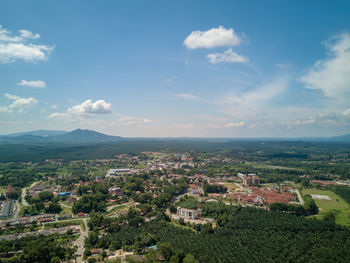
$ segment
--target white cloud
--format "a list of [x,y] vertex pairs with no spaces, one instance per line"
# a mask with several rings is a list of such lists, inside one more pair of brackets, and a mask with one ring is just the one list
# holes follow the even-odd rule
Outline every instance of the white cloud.
[[0,106],[0,112],[5,112],[9,113],[15,110],[19,113],[25,113],[25,108],[33,106],[37,104],[37,100],[36,99],[32,97],[26,98],[19,97],[19,96],[7,93],[5,93],[5,97],[13,101],[10,105],[6,106]]
[[339,99],[349,98],[350,94],[350,35],[346,33],[334,37],[334,43],[326,45],[331,56],[325,59],[317,61],[300,80],[306,85],[306,88],[319,91],[322,94],[327,97]]
[[145,118],[138,118],[127,116],[123,116],[119,118],[118,117],[117,121],[112,123],[113,125],[125,127],[133,126],[142,127],[143,127],[145,123],[146,124],[153,122],[149,119]]
[[107,103],[106,101],[102,100],[98,100],[94,102],[93,103],[91,99],[89,99],[82,103],[83,104],[76,105],[72,107],[67,110],[68,113],[80,115],[85,114],[107,114],[112,112],[112,110],[111,103]]
[[36,39],[40,38],[40,35],[38,34],[34,34],[33,32],[23,29],[21,30],[19,30],[21,37],[24,39],[28,38],[29,39]]
[[205,48],[210,48],[224,46],[238,46],[241,42],[241,38],[237,35],[235,33],[233,28],[226,29],[220,25],[218,28],[213,28],[207,31],[194,31],[184,40],[184,44],[188,49]]
[[233,94],[229,94],[225,96],[222,100],[217,103],[222,104],[227,104],[237,106],[237,109],[243,109],[248,107],[255,108],[264,104],[272,99],[276,98],[279,95],[287,88],[288,82],[286,78],[281,77],[274,80],[270,83],[263,85],[253,90],[245,92],[239,95]]
[[112,111],[111,103],[108,103],[104,100],[98,100],[94,102],[90,99],[89,99],[78,105],[75,105],[67,109],[67,111],[63,113],[52,113],[49,117],[49,118],[54,119],[64,119],[71,120],[78,119],[82,117],[93,117],[97,115],[111,113]]
[[222,53],[218,53],[208,54],[207,57],[209,59],[210,63],[216,64],[217,63],[225,62],[230,63],[244,63],[248,62],[248,58],[237,54],[236,52],[233,52],[231,48]]
[[0,113],[7,113],[12,111],[6,106],[1,106],[0,104]]
[[192,129],[196,127],[196,125],[195,124],[187,123],[179,123],[181,124],[177,124],[169,126],[169,128],[184,129]]
[[201,100],[202,98],[192,94],[184,93],[180,93],[178,94],[173,94],[173,96],[184,99],[193,100]]
[[345,116],[350,116],[350,107],[349,109],[345,110],[343,114]]
[[46,60],[54,48],[50,46],[44,45],[39,45],[27,42],[31,39],[36,39],[40,38],[40,34],[35,34],[30,31],[24,29],[19,31],[19,35],[15,36],[9,31],[0,26],[0,63],[9,63],[13,62],[17,60],[23,60],[26,62],[34,62],[42,60]]
[[227,123],[223,126],[226,128],[242,127],[246,126],[245,125],[245,122],[237,122],[235,123]]
[[44,88],[46,87],[46,83],[44,81],[40,80],[34,80],[36,81],[32,80],[33,81],[22,80],[21,82],[17,83],[17,85],[29,87],[40,88]]

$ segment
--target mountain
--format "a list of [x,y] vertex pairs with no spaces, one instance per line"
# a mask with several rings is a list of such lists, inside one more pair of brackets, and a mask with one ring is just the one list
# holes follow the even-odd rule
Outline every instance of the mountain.
[[337,142],[350,142],[350,134],[344,134],[346,135],[335,136],[327,138],[324,138],[324,140],[327,140],[328,138],[328,141]]
[[81,143],[85,142],[88,143],[93,142],[91,143],[102,142],[113,142],[118,141],[122,138],[119,136],[115,136],[107,135],[91,130],[87,130],[77,129],[62,135],[54,137],[54,141],[63,142],[70,142]]
[[35,130],[33,131],[17,133],[9,134],[4,136],[11,137],[17,137],[27,135],[39,136],[44,137],[52,136],[61,135],[68,133],[67,131],[57,130]]
[[79,143],[90,143],[113,142],[120,141],[121,137],[117,136],[106,135],[95,131],[89,130],[76,129],[70,132],[62,131],[54,131],[40,130],[28,132],[18,133],[0,136],[0,143],[4,144],[11,143],[31,144],[32,143],[64,143],[70,144]]

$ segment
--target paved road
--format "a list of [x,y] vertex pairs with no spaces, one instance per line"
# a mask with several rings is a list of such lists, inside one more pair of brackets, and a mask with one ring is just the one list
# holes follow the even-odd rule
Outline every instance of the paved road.
[[83,261],[84,243],[85,239],[88,235],[87,219],[89,218],[85,218],[83,219],[82,219],[85,226],[85,230],[84,232],[80,225],[80,236],[73,242],[73,246],[78,246],[76,254],[77,256],[76,262],[78,263],[82,263]]
[[300,204],[303,205],[304,205],[304,201],[298,189],[297,188],[295,192],[297,193],[297,194],[299,201]]
[[20,207],[19,202],[20,201],[16,201],[15,203],[16,209],[15,207],[15,212],[13,216],[14,219],[19,218]]

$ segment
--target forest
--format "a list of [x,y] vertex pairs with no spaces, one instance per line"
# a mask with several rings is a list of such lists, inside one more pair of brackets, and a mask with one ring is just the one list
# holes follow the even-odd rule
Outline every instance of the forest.
[[75,258],[75,248],[70,247],[67,243],[75,237],[70,233],[66,233],[68,234],[60,235],[57,234],[45,236],[40,235],[36,236],[25,237],[15,240],[4,240],[0,241],[0,254],[2,258],[0,261],[2,263],[31,263],[35,262],[42,263],[58,263],[64,260],[69,260]]
[[158,244],[169,244],[173,258],[169,257],[167,262],[182,262],[178,259],[190,253],[200,262],[336,262],[349,262],[350,258],[350,230],[337,225],[330,221],[311,219],[279,212],[268,212],[261,209],[224,206],[213,204],[204,211],[205,215],[214,216],[217,220],[217,226],[213,229],[211,225],[202,225],[181,227],[170,223],[165,220],[154,220],[137,226],[127,225],[116,228],[96,241],[95,245],[102,248],[128,246],[139,251],[152,245]]

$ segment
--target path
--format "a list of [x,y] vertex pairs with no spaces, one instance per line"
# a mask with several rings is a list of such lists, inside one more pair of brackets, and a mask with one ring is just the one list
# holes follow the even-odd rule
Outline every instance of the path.
[[297,194],[299,201],[300,204],[303,205],[304,205],[304,201],[298,189],[295,190],[295,191]]
[[30,186],[22,189],[21,201],[24,206],[29,206],[28,202],[25,200],[26,192],[26,191],[28,188],[32,188],[37,182],[35,182]]

